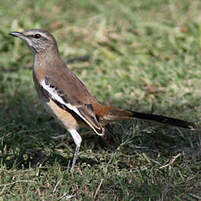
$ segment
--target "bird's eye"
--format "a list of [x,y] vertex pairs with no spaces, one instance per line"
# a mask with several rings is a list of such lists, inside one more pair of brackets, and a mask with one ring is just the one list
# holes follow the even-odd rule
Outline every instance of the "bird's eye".
[[35,38],[37,39],[41,37],[41,35],[39,34],[35,34],[34,37]]

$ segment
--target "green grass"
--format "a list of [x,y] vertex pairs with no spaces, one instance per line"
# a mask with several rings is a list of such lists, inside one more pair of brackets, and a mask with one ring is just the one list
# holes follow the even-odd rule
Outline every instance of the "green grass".
[[149,122],[135,120],[129,121],[123,121],[113,125],[114,134],[113,141],[109,147],[105,146],[100,138],[87,130],[81,130],[83,142],[73,175],[68,171],[74,150],[74,144],[70,136],[43,109],[38,100],[33,85],[31,68],[33,61],[33,55],[21,40],[9,36],[8,32],[37,28],[48,29],[57,39],[61,55],[65,59],[90,54],[90,61],[72,64],[68,67],[81,78],[100,102],[137,111],[151,112],[192,121],[201,127],[201,89],[201,35],[200,14],[201,4],[199,0],[190,1],[184,0],[134,0],[114,0],[106,1],[102,0],[46,1],[40,0],[36,2],[22,0],[20,1],[3,0],[0,5],[1,28],[0,33],[0,51],[1,55],[0,64],[0,200],[117,200],[172,200],[189,200],[194,201],[201,200],[201,138],[200,131],[190,131]]

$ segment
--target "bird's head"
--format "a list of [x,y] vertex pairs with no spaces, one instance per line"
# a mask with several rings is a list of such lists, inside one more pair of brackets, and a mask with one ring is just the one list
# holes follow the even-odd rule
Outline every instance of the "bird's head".
[[33,52],[35,54],[40,53],[44,51],[47,51],[48,49],[54,47],[55,45],[57,49],[56,39],[47,31],[38,29],[32,29],[22,32],[13,32],[9,33],[9,35],[20,38],[21,39],[25,41],[28,46]]

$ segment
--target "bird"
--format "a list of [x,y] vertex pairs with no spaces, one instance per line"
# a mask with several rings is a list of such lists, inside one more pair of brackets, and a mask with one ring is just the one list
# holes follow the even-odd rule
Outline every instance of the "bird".
[[56,118],[71,135],[75,144],[75,149],[70,169],[70,171],[73,171],[81,145],[82,139],[78,131],[80,127],[90,127],[98,136],[105,136],[105,126],[113,122],[135,118],[154,121],[175,126],[193,130],[195,127],[194,123],[174,118],[172,118],[160,115],[138,112],[122,109],[102,104],[92,95],[84,84],[66,65],[62,59],[59,52],[56,40],[52,34],[45,30],[39,29],[31,29],[23,32],[11,32],[9,35],[20,38],[26,43],[33,53],[34,57],[33,72],[33,79],[36,90],[40,100],[45,106],[49,112],[51,114]]

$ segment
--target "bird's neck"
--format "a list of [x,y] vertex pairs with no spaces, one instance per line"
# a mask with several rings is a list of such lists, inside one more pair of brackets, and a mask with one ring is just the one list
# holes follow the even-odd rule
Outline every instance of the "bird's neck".
[[53,65],[55,62],[56,61],[60,60],[60,56],[57,48],[49,48],[41,52],[35,54],[34,57],[34,68],[41,68]]

